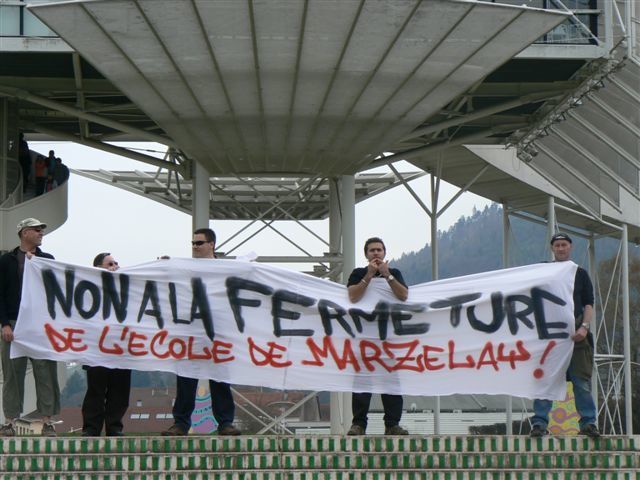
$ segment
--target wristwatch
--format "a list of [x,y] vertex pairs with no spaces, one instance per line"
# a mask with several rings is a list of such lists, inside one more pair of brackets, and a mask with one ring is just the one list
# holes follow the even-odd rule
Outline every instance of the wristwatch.
[[586,330],[590,330],[590,324],[586,323],[582,323],[581,326],[582,328],[583,326]]
[[390,282],[395,280],[395,277],[394,276],[390,274],[387,278],[387,281]]

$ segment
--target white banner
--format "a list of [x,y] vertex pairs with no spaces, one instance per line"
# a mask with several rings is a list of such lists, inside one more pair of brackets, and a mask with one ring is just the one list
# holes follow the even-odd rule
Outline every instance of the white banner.
[[576,266],[573,262],[545,263],[432,282],[410,287],[407,302],[397,300],[384,279],[372,279],[363,300],[350,304],[345,286],[296,272],[257,263],[228,260],[181,259],[161,260],[112,272],[37,258],[26,261],[21,308],[10,355],[152,371],[163,370],[186,376],[274,388],[428,395],[469,394],[506,394],[531,398],[563,399],[566,393],[565,374],[572,353],[574,328],[572,296]]

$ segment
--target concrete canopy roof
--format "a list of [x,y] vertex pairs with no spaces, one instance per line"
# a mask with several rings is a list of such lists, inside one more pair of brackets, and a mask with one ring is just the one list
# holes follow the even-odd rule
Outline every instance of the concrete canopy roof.
[[255,1],[99,0],[61,3],[36,6],[34,12],[154,121],[184,153],[203,164],[212,175],[286,173],[336,175],[353,173],[366,168],[371,161],[531,43],[566,18],[562,13],[471,1],[437,0],[409,2],[399,0],[339,1]]

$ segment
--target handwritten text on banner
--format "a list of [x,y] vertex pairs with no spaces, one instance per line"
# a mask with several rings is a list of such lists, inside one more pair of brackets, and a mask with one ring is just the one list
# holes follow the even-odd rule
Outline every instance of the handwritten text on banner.
[[564,399],[565,375],[572,351],[573,317],[572,293],[576,267],[572,262],[538,264],[410,286],[407,302],[397,300],[384,279],[372,279],[363,300],[351,304],[344,286],[297,272],[260,264],[229,260],[178,259],[162,260],[113,272],[37,258],[26,262],[22,303],[11,355],[134,369],[171,371],[188,377],[211,378],[232,383],[276,388],[430,395],[461,393],[508,394],[532,398]]

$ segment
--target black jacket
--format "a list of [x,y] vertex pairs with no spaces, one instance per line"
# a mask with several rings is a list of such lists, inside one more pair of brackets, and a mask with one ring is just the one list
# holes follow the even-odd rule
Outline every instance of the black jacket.
[[[18,262],[17,255],[20,247],[16,247],[15,249],[0,256],[0,326],[10,325],[10,320],[17,320],[20,305],[21,295],[21,284],[18,273]],[[53,255],[43,252],[40,248],[36,248],[35,255],[39,257],[54,259]]]

